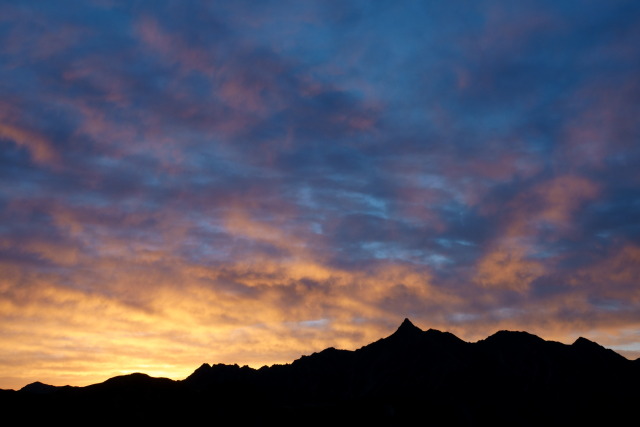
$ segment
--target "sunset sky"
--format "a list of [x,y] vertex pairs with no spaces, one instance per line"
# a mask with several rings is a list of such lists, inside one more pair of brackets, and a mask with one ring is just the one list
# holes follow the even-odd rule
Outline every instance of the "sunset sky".
[[420,327],[450,331],[466,341],[477,341],[501,329],[522,330],[569,344],[581,335],[634,359],[640,355],[640,2],[634,0],[425,1],[27,1],[0,0],[0,388],[19,388],[36,380],[56,385],[86,385],[132,371],[182,380],[204,362],[259,366],[287,362],[330,346],[352,350],[392,333],[406,316]]

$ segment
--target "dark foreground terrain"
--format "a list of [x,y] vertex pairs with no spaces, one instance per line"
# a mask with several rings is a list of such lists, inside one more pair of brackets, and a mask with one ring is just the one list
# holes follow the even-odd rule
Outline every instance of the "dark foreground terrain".
[[299,359],[290,364],[255,369],[233,365],[203,365],[186,379],[178,381],[135,374],[112,378],[102,383],[83,387],[56,387],[39,383],[30,384],[19,391],[0,390],[0,408],[5,418],[24,425],[57,422],[88,425],[112,424],[125,425],[262,425],[275,422],[279,425],[567,425],[595,424],[618,425],[636,423],[640,407],[640,359],[631,361],[582,337],[571,345],[548,341],[524,332],[501,331],[477,343],[468,343],[449,333],[435,330],[422,331],[406,319],[394,334],[354,351],[328,349]]

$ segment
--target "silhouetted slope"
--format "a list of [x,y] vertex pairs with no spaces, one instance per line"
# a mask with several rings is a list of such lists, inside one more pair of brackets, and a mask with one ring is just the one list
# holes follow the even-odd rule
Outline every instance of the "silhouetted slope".
[[[52,418],[86,420],[100,414],[102,420],[113,422],[196,422],[204,418],[212,421],[246,424],[276,421],[282,424],[323,424],[340,420],[344,423],[407,424],[417,418],[426,424],[463,425],[482,425],[488,423],[503,425],[552,425],[601,422],[609,424],[619,422],[632,415],[640,395],[637,385],[640,375],[640,362],[630,361],[610,350],[583,338],[570,345],[545,340],[525,332],[501,331],[476,343],[468,343],[447,332],[432,330],[422,331],[406,319],[393,334],[354,351],[328,349],[302,357],[289,364],[255,369],[233,365],[202,365],[183,381],[176,381],[137,374],[116,377],[88,387],[54,387],[39,383],[30,384],[18,392],[0,392],[1,410],[9,413],[24,410],[33,420],[48,421]],[[41,408],[42,412],[27,411],[33,406]]]
[[38,381],[27,385],[19,391],[27,392],[35,394],[47,394],[52,393],[58,390],[58,387],[51,385],[45,384]]

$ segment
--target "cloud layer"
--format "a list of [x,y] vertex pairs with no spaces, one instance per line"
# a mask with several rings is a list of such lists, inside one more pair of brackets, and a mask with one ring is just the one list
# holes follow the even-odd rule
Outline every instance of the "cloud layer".
[[22,5],[0,1],[0,358],[0,388],[16,388],[37,380],[58,384],[89,384],[132,370],[181,379],[205,361],[259,365],[285,362],[328,346],[355,348],[391,332],[407,316],[422,327],[449,330],[468,340],[480,339],[499,329],[524,329],[565,343],[583,335],[637,358],[640,347],[640,114],[640,6],[635,2],[363,2],[233,2],[225,6],[196,2],[68,2],[64,7],[43,1]]

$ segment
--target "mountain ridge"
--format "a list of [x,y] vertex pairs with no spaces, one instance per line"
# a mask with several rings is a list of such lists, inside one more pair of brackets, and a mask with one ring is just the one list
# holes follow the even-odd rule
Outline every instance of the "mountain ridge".
[[[6,410],[38,404],[55,411],[81,402],[88,417],[91,409],[99,412],[106,407],[118,408],[112,415],[160,417],[154,410],[160,401],[169,418],[196,417],[213,408],[227,421],[239,416],[247,422],[256,421],[251,414],[263,413],[268,418],[292,420],[299,416],[325,417],[338,416],[360,422],[363,418],[375,423],[382,420],[400,424],[427,410],[434,421],[455,425],[489,421],[506,425],[515,418],[529,413],[532,426],[559,412],[559,421],[605,419],[629,412],[640,395],[634,386],[640,378],[640,364],[585,338],[579,338],[571,345],[546,340],[524,331],[499,331],[483,340],[472,343],[464,341],[453,334],[432,329],[423,331],[406,318],[394,333],[355,350],[342,350],[331,347],[299,358],[288,364],[267,366],[257,369],[246,366],[204,363],[183,380],[156,378],[140,373],[119,376],[84,387],[57,387],[35,382],[15,392],[0,394],[0,405]],[[607,408],[594,413],[597,407]]]
[[[356,352],[378,343],[393,340],[419,337],[423,339],[427,336],[447,337],[465,344],[474,344],[501,339],[505,336],[522,338],[526,337],[533,341],[549,343],[556,343],[566,346],[578,346],[586,349],[602,351],[609,355],[626,360],[632,363],[636,362],[640,363],[640,358],[631,361],[618,353],[584,337],[579,337],[570,345],[544,339],[536,335],[525,331],[499,330],[482,340],[475,342],[468,342],[461,339],[452,333],[433,329],[423,330],[416,326],[409,318],[405,318],[399,327],[390,335],[354,350],[347,350],[330,347],[308,355],[303,355],[289,363],[266,366],[257,369],[246,366],[241,367],[245,369],[258,370],[278,366],[290,366],[300,361],[329,351],[344,352]],[[80,388],[92,387],[103,384],[116,382],[120,379],[132,377],[139,377],[154,378],[180,382],[188,379],[199,372],[216,368],[213,367],[238,367],[237,364],[230,365],[218,363],[213,365],[205,362],[191,374],[182,380],[171,380],[167,378],[152,377],[144,373],[138,372],[111,377],[102,382],[83,386],[72,386],[68,385],[58,386],[43,383],[39,381],[27,384],[17,391],[24,391],[45,394],[53,390],[67,387]]]

